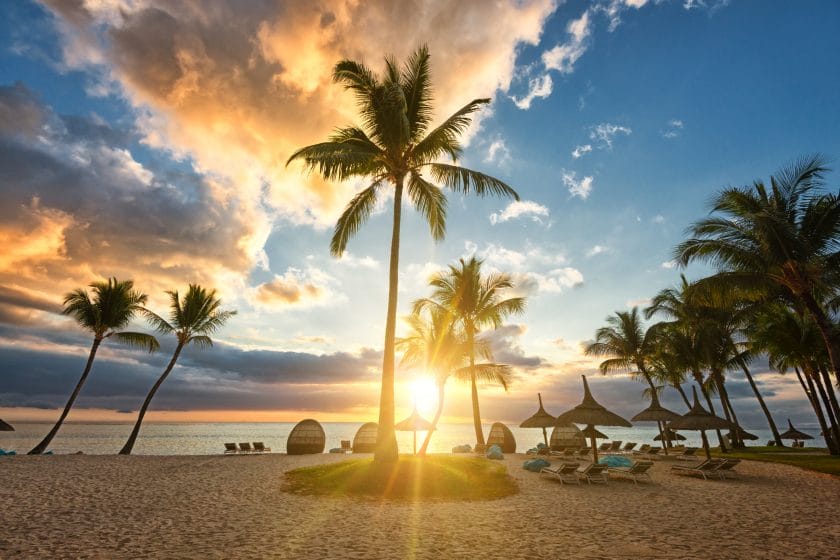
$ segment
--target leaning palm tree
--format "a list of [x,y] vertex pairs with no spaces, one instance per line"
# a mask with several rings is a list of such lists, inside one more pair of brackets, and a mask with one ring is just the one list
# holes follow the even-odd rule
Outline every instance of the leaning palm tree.
[[[391,57],[385,57],[385,75],[379,76],[361,63],[353,60],[341,60],[333,69],[333,80],[355,94],[363,125],[339,128],[324,142],[305,147],[295,152],[286,163],[302,159],[309,172],[314,171],[331,181],[342,181],[357,177],[369,180],[370,184],[351,200],[336,224],[330,247],[332,255],[342,256],[348,242],[370,216],[387,187],[392,186],[394,199],[389,272],[389,290],[385,333],[377,442],[374,459],[381,462],[394,462],[397,458],[397,447],[394,429],[394,353],[398,283],[400,229],[403,193],[406,186],[409,200],[423,215],[430,227],[433,239],[440,240],[445,236],[447,199],[438,184],[460,194],[496,195],[520,198],[513,189],[498,179],[454,164],[463,150],[458,137],[466,131],[475,112],[491,99],[474,99],[432,130],[432,105],[428,49],[424,46],[413,53],[401,68]],[[444,163],[438,160],[446,156],[452,157],[453,163]]]
[[158,343],[155,337],[144,333],[124,331],[135,315],[144,311],[143,306],[147,299],[147,295],[133,289],[133,281],[121,281],[111,277],[107,282],[95,282],[89,285],[93,292],[92,298],[85,289],[77,289],[65,295],[62,313],[71,317],[85,330],[93,334],[93,341],[85,368],[58,421],[42,441],[31,450],[28,454],[40,454],[45,451],[61,427],[89,375],[98,349],[102,342],[110,338],[134,347],[146,348],[151,352],[157,350]]
[[175,334],[177,341],[176,348],[166,368],[149,392],[139,412],[137,420],[127,441],[119,453],[126,455],[130,454],[137,438],[146,412],[155,394],[173,369],[184,347],[192,343],[201,348],[213,346],[210,336],[225,324],[237,312],[220,310],[221,302],[216,296],[216,290],[208,291],[198,285],[190,284],[187,292],[182,299],[177,291],[167,291],[170,298],[170,320],[168,321],[150,311],[145,311],[146,318],[160,334]]
[[654,355],[655,348],[656,329],[652,327],[645,329],[640,317],[638,307],[634,307],[629,312],[620,310],[606,319],[608,326],[600,328],[596,331],[595,341],[587,345],[584,351],[586,355],[607,357],[599,366],[603,374],[617,371],[630,370],[631,375],[639,378],[647,383],[652,390],[656,390],[649,367],[649,363]]
[[769,186],[758,180],[751,187],[729,188],[721,191],[714,200],[712,208],[713,216],[697,221],[690,229],[691,238],[679,244],[675,250],[675,260],[684,266],[693,261],[709,262],[718,268],[717,274],[698,282],[698,286],[720,293],[729,292],[737,298],[754,301],[781,300],[805,310],[813,319],[827,348],[832,368],[840,383],[840,333],[831,320],[827,304],[835,296],[840,265],[840,196],[822,191],[823,177],[827,169],[818,155],[804,159],[771,177]]
[[482,260],[472,257],[468,260],[460,259],[458,265],[450,265],[447,270],[438,273],[432,277],[429,283],[434,288],[432,296],[415,301],[414,306],[414,314],[418,313],[427,308],[447,315],[464,331],[468,353],[474,426],[476,435],[477,446],[485,446],[478,397],[477,382],[483,378],[475,361],[482,343],[479,336],[482,330],[489,327],[495,329],[501,327],[504,318],[524,312],[526,301],[524,297],[505,297],[506,293],[514,288],[514,282],[508,274],[500,273],[493,273],[483,276],[481,270]]
[[[400,364],[409,367],[422,368],[433,374],[438,390],[438,401],[437,408],[429,429],[418,453],[419,456],[425,456],[429,443],[443,412],[446,383],[450,377],[469,382],[472,378],[468,360],[469,352],[464,335],[458,331],[458,326],[452,319],[451,315],[435,308],[427,319],[423,313],[415,313],[407,318],[410,329],[409,335],[397,340],[397,348],[404,351]],[[506,391],[510,384],[512,372],[509,365],[488,362],[473,365],[478,378],[486,383],[501,385]],[[486,341],[476,341],[476,352],[485,359],[493,360],[492,351]]]

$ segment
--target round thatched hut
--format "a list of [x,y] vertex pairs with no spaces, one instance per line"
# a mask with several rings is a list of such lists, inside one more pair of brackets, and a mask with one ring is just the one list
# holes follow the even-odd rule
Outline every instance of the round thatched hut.
[[353,440],[352,448],[354,453],[370,453],[374,452],[377,438],[378,428],[378,423],[374,422],[369,422],[362,425],[357,431]]
[[569,423],[554,427],[550,436],[549,445],[551,449],[556,451],[571,447],[586,447],[586,442],[582,432],[574,423]]
[[299,422],[292,430],[289,435],[287,442],[287,453],[291,455],[314,454],[323,453],[325,446],[325,433],[320,423],[313,419],[306,419]]
[[488,449],[492,445],[498,445],[501,449],[503,453],[515,453],[516,449],[516,442],[513,434],[507,426],[499,422],[497,422],[492,425],[487,441],[487,445]]

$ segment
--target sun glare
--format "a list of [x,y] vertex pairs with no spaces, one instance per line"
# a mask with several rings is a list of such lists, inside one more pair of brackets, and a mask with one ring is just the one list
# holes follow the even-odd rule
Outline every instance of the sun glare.
[[438,398],[438,391],[434,381],[431,377],[420,377],[412,380],[408,386],[408,390],[412,405],[416,405],[419,411],[423,414],[432,414],[436,409]]

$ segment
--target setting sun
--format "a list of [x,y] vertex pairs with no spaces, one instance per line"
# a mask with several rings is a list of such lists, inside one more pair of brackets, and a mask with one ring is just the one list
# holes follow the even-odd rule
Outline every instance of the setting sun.
[[418,377],[411,381],[407,387],[412,405],[417,407],[419,412],[430,415],[434,412],[438,402],[438,389],[432,377]]

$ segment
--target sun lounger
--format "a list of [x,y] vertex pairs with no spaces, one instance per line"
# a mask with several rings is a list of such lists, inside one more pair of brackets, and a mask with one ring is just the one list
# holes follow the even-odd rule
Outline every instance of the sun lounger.
[[721,479],[730,478],[736,478],[737,474],[734,469],[741,461],[741,459],[733,458],[725,458],[715,471]]
[[688,474],[701,476],[705,479],[708,479],[709,477],[720,478],[720,474],[716,472],[723,460],[724,459],[710,459],[695,465],[673,465],[671,468],[672,472],[680,474]]
[[540,476],[546,475],[556,479],[562,483],[569,483],[580,484],[577,474],[579,465],[579,463],[562,463],[558,466],[554,467],[545,467],[541,469]]
[[636,485],[639,479],[644,479],[651,480],[648,471],[655,464],[651,461],[638,461],[629,467],[610,467],[607,471],[611,474],[618,474],[631,478]]
[[648,444],[642,444],[637,450],[633,450],[632,453],[636,455],[642,454],[646,454],[651,448],[652,447]]
[[271,448],[265,447],[264,443],[262,442],[253,442],[253,447],[255,452],[260,453],[262,453],[271,452]]
[[622,453],[627,454],[631,453],[637,444],[636,442],[628,442],[621,450]]
[[253,450],[251,447],[250,443],[246,442],[244,443],[239,443],[239,449],[240,453],[244,453],[249,454],[253,452]]
[[681,453],[675,456],[678,460],[696,460],[696,453],[698,450],[698,448],[692,447],[687,448]]
[[225,449],[224,454],[235,454],[238,452],[237,448],[236,443],[225,443],[224,445]]
[[598,483],[608,484],[608,465],[597,463],[592,463],[582,470],[577,471],[578,477],[582,480],[586,480],[589,484]]
[[591,449],[587,447],[584,447],[579,450],[577,454],[578,457],[588,457],[589,452],[590,454]]
[[651,456],[655,456],[659,454],[662,449],[659,447],[650,447],[647,452],[647,455]]
[[616,441],[613,441],[610,445],[610,449],[609,447],[608,451],[617,453],[621,451],[621,446],[623,442],[620,440]]
[[604,443],[599,446],[598,451],[603,452],[609,451],[611,448],[611,444],[609,443]]

